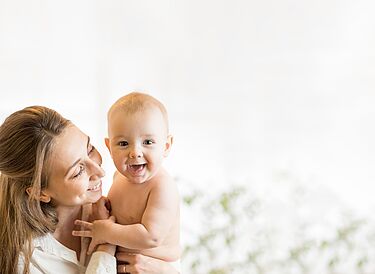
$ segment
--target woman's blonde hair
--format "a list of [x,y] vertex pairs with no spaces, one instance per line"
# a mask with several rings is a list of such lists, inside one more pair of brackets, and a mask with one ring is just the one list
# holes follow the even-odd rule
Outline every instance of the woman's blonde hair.
[[1,222],[0,229],[0,265],[1,273],[15,273],[19,271],[18,264],[24,265],[23,273],[29,273],[29,267],[32,251],[31,239],[54,231],[58,220],[56,212],[51,203],[44,203],[39,200],[41,190],[45,189],[48,183],[49,161],[53,148],[55,138],[61,134],[70,122],[55,111],[46,107],[38,106],[31,106],[11,114],[0,127],[0,218]]

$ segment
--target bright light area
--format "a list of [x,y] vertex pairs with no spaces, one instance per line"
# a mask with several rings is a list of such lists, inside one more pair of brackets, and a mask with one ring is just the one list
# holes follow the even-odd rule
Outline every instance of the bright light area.
[[135,90],[148,92],[164,102],[169,112],[174,144],[172,152],[165,163],[171,174],[210,194],[235,185],[246,185],[252,189],[277,191],[269,195],[277,197],[282,189],[274,178],[278,173],[289,174],[299,185],[316,188],[362,216],[374,211],[375,175],[375,54],[374,17],[375,1],[271,1],[52,1],[0,1],[0,115],[1,121],[12,112],[29,105],[38,104],[54,108],[89,134],[104,157],[104,167],[107,171],[105,191],[109,189],[114,168],[103,140],[106,135],[106,113],[111,104],[120,96]]

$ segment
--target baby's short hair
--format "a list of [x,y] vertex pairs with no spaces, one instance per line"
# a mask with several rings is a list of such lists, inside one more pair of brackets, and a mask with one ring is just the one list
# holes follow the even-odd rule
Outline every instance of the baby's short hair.
[[133,92],[119,98],[111,107],[108,112],[108,121],[112,113],[116,110],[120,109],[127,114],[133,114],[146,109],[150,107],[155,107],[160,110],[166,125],[167,132],[169,132],[169,128],[168,115],[167,111],[163,104],[158,100],[150,95],[143,93],[137,92]]

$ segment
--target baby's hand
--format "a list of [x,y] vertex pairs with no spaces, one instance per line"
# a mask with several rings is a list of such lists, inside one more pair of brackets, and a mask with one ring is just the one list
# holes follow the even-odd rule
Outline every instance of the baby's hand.
[[81,230],[77,231],[77,230],[72,231],[72,235],[74,236],[87,237],[91,238],[91,242],[88,249],[87,254],[91,254],[95,249],[98,244],[102,244],[107,243],[106,239],[108,234],[110,234],[110,230],[111,224],[115,223],[115,217],[111,215],[108,219],[102,220],[97,220],[93,222],[92,223],[80,220],[75,220],[75,224],[80,226],[86,230]]

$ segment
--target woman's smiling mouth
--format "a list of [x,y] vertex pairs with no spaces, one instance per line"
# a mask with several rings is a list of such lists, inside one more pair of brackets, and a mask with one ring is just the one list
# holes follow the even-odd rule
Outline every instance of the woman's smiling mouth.
[[95,191],[101,188],[102,182],[100,181],[95,185],[93,186],[88,188],[87,190],[90,191]]

